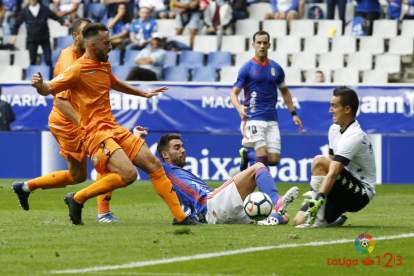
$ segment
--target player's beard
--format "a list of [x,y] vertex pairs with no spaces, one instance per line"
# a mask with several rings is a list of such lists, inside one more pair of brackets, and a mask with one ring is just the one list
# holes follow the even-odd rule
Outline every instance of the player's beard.
[[97,48],[96,49],[96,53],[95,53],[98,58],[101,62],[105,62],[108,60],[108,56],[107,52],[106,54],[104,50]]
[[78,46],[80,50],[84,53],[85,53],[86,49],[85,51],[85,47],[83,39],[82,40],[78,40]]
[[187,155],[183,154],[179,156],[176,156],[170,155],[171,157],[170,156],[171,160],[171,163],[177,166],[182,168],[183,167],[186,165],[186,156]]

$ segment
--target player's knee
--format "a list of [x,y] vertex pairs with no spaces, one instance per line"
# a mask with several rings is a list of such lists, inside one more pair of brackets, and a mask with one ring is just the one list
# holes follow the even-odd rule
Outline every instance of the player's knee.
[[69,173],[73,179],[76,183],[81,183],[85,181],[86,181],[88,175],[87,171],[71,170],[69,170]]
[[137,178],[138,174],[136,169],[133,167],[128,169],[127,169],[123,172],[121,176],[125,184],[128,185],[132,184]]
[[293,226],[301,225],[302,224],[306,222],[306,219],[304,215],[306,213],[302,211],[299,211],[295,217],[293,221]]
[[256,163],[252,166],[251,167],[257,170],[258,169],[262,167],[267,167],[263,164],[265,163],[259,162]]
[[318,169],[323,168],[323,164],[326,162],[324,162],[326,158],[326,157],[322,155],[318,155],[314,157],[312,164],[312,171],[316,169]]
[[290,220],[290,216],[286,213],[287,214],[283,215],[283,224],[287,224]]

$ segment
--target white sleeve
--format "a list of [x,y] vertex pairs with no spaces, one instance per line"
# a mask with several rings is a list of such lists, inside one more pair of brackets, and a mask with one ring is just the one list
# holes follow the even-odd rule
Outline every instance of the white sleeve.
[[343,135],[339,141],[338,146],[336,150],[335,155],[333,159],[334,161],[338,161],[342,163],[346,166],[347,166],[352,159],[360,150],[361,145],[362,143],[361,136],[358,134],[353,134],[355,135],[344,136]]

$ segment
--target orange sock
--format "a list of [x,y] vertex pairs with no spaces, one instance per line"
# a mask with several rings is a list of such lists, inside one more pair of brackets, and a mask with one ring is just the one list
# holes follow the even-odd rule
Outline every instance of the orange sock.
[[98,202],[98,214],[102,214],[109,213],[110,211],[109,203],[112,198],[112,192],[110,192],[103,195],[99,195],[97,198]]
[[126,187],[126,185],[118,174],[112,173],[106,176],[93,184],[85,188],[78,192],[74,196],[74,200],[81,204],[85,203],[88,199],[110,192],[118,188]]
[[64,171],[60,171],[54,172],[44,176],[40,177],[27,181],[30,190],[33,191],[39,188],[44,189],[63,188],[69,185],[77,184],[74,180],[70,175],[68,170]]
[[181,207],[177,196],[170,181],[167,177],[163,168],[161,167],[159,170],[149,175],[154,188],[157,194],[161,196],[168,206],[173,216],[177,221],[181,221],[186,218],[186,214],[184,212]]

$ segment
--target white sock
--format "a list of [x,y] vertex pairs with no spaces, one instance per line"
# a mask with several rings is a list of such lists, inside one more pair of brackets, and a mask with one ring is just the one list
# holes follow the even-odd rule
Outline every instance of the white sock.
[[[318,194],[323,181],[325,177],[326,176],[312,176],[311,179],[311,184],[310,182],[312,194],[312,199],[316,199],[316,195]],[[319,210],[317,215],[317,219],[323,220],[324,219],[325,209],[325,204],[323,204]]]
[[24,182],[23,187],[22,186],[23,191],[27,192],[31,192],[31,191],[27,183],[28,182]]

